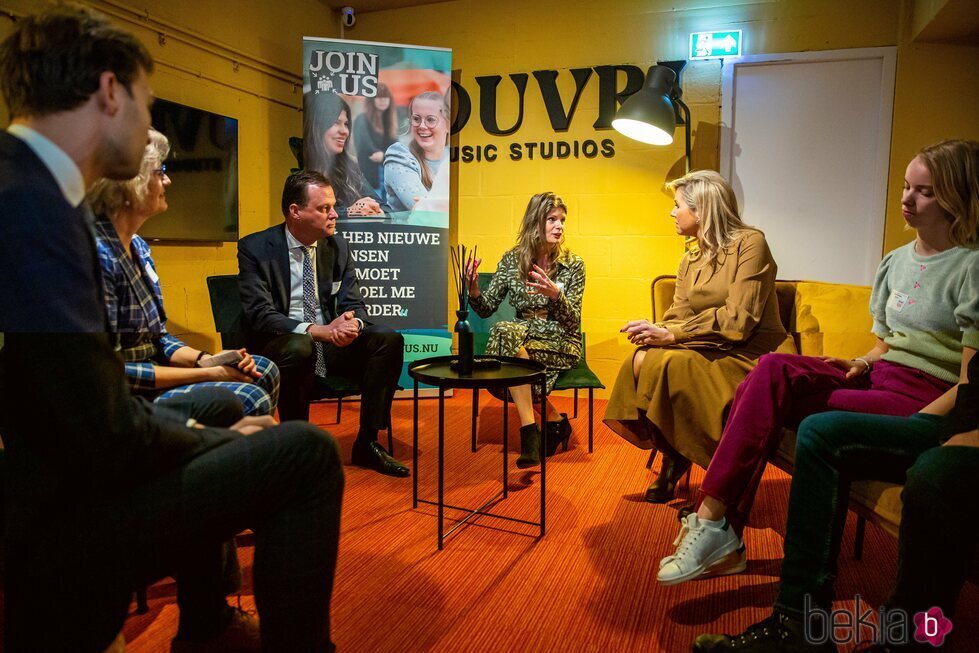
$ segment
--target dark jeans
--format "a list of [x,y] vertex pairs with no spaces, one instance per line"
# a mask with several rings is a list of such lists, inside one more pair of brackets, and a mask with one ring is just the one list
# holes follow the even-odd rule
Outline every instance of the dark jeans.
[[[382,325],[368,325],[350,345],[342,348],[324,344],[325,363],[329,374],[346,377],[359,385],[361,392],[360,429],[377,431],[388,427],[391,404],[402,371],[404,342],[400,333]],[[281,374],[281,388],[278,410],[282,420],[309,420],[309,402],[315,398],[314,385],[315,351],[310,337],[298,334],[287,334],[271,339],[260,352],[277,363]]]
[[[243,437],[203,453],[185,465],[130,491],[99,500],[85,494],[37,524],[34,533],[21,533],[23,545],[7,552],[6,651],[53,651],[100,652],[122,629],[134,585],[172,574],[194,604],[186,609],[204,611],[224,610],[225,600],[220,564],[221,544],[247,527],[255,531],[254,585],[264,651],[297,653],[331,651],[329,612],[338,542],[343,476],[338,447],[330,435],[307,423],[292,422]],[[51,628],[51,600],[70,607],[57,612],[58,628]]]
[[900,526],[898,580],[890,605],[915,612],[937,605],[950,615],[976,550],[979,528],[971,514],[970,506],[979,489],[979,448],[956,446],[938,447],[944,419],[919,413],[907,418],[842,412],[831,412],[809,417],[800,424],[790,495],[781,584],[775,607],[780,611],[800,618],[807,593],[813,604],[825,608],[830,606],[851,481],[878,480],[904,484],[902,521]]
[[963,446],[946,446],[932,449],[921,455],[909,471],[902,497],[904,503],[899,536],[899,562],[896,586],[889,603],[913,613],[938,605],[946,616],[952,614],[962,586],[973,564],[979,540],[979,526],[972,511],[974,499],[979,493],[979,448]]
[[154,405],[157,413],[184,423],[187,419],[192,418],[207,426],[226,428],[231,426],[244,417],[244,411],[241,403],[232,391],[224,388],[204,386],[196,388],[186,393],[161,400]]

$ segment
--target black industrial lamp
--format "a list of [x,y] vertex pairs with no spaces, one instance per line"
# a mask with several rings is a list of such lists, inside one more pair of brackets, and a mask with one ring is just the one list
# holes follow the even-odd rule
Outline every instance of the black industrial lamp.
[[689,107],[680,99],[682,92],[677,82],[677,73],[671,68],[664,65],[654,65],[648,70],[643,88],[627,98],[618,111],[612,125],[617,131],[630,138],[653,145],[672,145],[677,119],[676,107],[682,108],[685,127],[685,153],[686,171],[690,172],[691,162],[691,132]]

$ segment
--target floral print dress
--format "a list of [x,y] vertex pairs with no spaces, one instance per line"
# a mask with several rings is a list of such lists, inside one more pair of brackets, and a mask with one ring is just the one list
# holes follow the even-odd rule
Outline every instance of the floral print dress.
[[580,256],[570,253],[556,262],[549,276],[562,291],[554,301],[541,294],[530,292],[519,270],[517,251],[513,249],[504,254],[488,287],[477,297],[470,297],[470,306],[483,318],[490,317],[506,297],[517,312],[515,320],[495,323],[489,335],[486,354],[515,357],[522,346],[526,349],[531,359],[547,366],[546,391],[550,392],[559,373],[574,367],[581,356],[582,342],[580,326],[582,298],[585,284],[585,272],[584,263]]

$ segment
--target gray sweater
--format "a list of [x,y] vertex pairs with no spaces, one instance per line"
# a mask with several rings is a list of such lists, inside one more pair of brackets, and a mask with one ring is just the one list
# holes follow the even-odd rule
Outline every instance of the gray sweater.
[[953,383],[959,380],[963,347],[979,348],[979,250],[958,247],[927,257],[915,253],[915,243],[911,242],[887,254],[879,266],[871,296],[870,307],[873,318],[873,332],[890,347],[883,359],[915,368],[942,380]]

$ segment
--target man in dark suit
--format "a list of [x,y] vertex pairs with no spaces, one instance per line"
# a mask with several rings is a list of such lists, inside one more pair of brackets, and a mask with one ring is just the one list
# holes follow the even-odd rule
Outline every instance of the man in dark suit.
[[318,172],[301,170],[287,177],[280,202],[285,222],[241,239],[238,246],[239,284],[249,348],[275,361],[281,371],[279,413],[282,419],[308,419],[310,401],[316,379],[327,372],[350,378],[359,384],[362,393],[359,432],[353,447],[352,464],[368,467],[390,476],[409,476],[409,469],[388,454],[377,441],[378,431],[389,424],[391,405],[403,364],[403,336],[387,327],[369,323],[349,246],[341,234],[336,232],[335,194],[328,180]]
[[[305,423],[275,425],[270,418],[246,418],[229,429],[208,428],[130,395],[121,362],[108,335],[90,212],[83,203],[85,188],[102,175],[122,180],[136,175],[147,140],[152,60],[142,44],[91,10],[62,4],[38,15],[21,18],[0,46],[0,86],[13,122],[0,136],[0,329],[5,335],[0,357],[0,430],[5,444],[4,499],[5,552],[4,650],[91,652],[125,650],[121,630],[134,587],[169,574],[177,579],[180,622],[171,652],[241,650],[330,651],[329,606],[337,550],[343,477],[337,445],[328,434]],[[256,530],[255,589],[262,623],[259,643],[255,622],[228,607],[223,587],[222,543],[247,527]],[[69,606],[51,623],[51,597]]]

